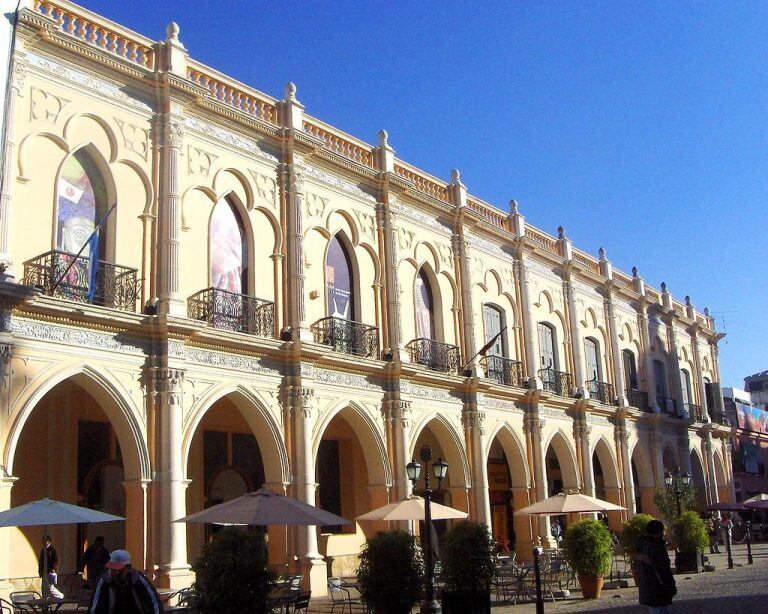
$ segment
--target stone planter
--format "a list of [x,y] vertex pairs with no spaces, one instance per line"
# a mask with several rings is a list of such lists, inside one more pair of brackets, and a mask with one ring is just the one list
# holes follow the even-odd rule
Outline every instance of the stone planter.
[[675,565],[677,573],[697,573],[701,572],[701,553],[697,552],[676,552],[675,557]]

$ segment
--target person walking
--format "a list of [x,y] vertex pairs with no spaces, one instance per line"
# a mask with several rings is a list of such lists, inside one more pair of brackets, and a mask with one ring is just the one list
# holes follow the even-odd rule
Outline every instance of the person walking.
[[657,520],[651,520],[646,527],[646,534],[637,540],[634,567],[636,579],[639,592],[639,603],[647,607],[649,614],[669,614],[673,597],[677,594],[676,584],[672,574],[670,561],[664,536],[664,524]]
[[94,590],[88,610],[88,614],[161,614],[165,611],[154,587],[144,574],[132,568],[130,553],[125,550],[116,550],[111,553],[109,561],[105,564],[105,569]]
[[718,537],[718,533],[717,520],[714,515],[710,515],[708,519],[708,523],[709,543],[710,554],[720,553],[719,546]]
[[38,576],[42,579],[43,589],[43,596],[47,592],[53,597],[57,599],[64,599],[64,594],[56,587],[57,581],[58,559],[57,552],[49,535],[44,536],[44,547],[41,549],[38,562]]
[[87,579],[89,587],[93,588],[96,584],[104,572],[105,566],[110,559],[110,551],[104,546],[104,536],[97,536],[94,541],[85,551],[82,557],[82,569],[87,571]]

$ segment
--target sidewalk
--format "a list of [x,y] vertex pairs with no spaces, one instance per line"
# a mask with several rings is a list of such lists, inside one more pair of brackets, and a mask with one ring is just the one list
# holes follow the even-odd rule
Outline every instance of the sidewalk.
[[[734,570],[729,570],[727,566],[727,556],[722,549],[721,554],[706,555],[716,571],[697,574],[675,574],[679,594],[674,601],[674,614],[690,613],[695,614],[757,614],[764,611],[768,602],[768,583],[764,580],[768,574],[768,543],[761,543],[752,546],[754,565],[747,565],[747,550],[745,545],[734,545],[732,551]],[[555,613],[596,612],[609,612],[617,614],[645,613],[645,609],[638,604],[637,590],[630,577],[628,588],[603,590],[601,598],[596,600],[583,600],[578,590],[572,591],[569,599],[545,602],[545,611]],[[493,614],[535,614],[535,603],[516,605],[496,605],[492,607]],[[309,610],[310,614],[329,613],[332,609],[331,599],[313,599]],[[352,613],[363,613],[362,606],[353,606]]]

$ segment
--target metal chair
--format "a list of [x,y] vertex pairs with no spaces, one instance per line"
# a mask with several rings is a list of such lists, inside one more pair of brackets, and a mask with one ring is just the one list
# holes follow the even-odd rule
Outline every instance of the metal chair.
[[331,613],[335,612],[337,607],[341,605],[341,614],[347,610],[351,614],[353,605],[362,605],[362,600],[359,598],[353,598],[348,587],[344,587],[340,577],[332,577],[328,579],[328,586],[332,601],[332,606]]
[[42,612],[42,607],[34,602],[37,601],[42,603],[42,595],[36,591],[16,591],[10,593],[10,600],[14,607],[14,612]]
[[300,592],[293,604],[293,614],[307,614],[311,596],[311,592],[307,591],[305,592]]

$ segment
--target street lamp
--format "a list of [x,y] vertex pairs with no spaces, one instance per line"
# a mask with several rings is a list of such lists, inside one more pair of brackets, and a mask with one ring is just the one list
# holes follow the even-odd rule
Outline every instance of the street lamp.
[[674,474],[668,471],[665,474],[664,482],[667,488],[675,497],[676,502],[677,516],[680,517],[682,513],[681,506],[681,495],[685,492],[684,488],[690,484],[691,476],[686,472],[679,476],[676,470]]
[[[438,487],[434,491],[429,488],[429,462],[432,457],[432,450],[427,444],[420,449],[420,460],[425,464],[427,468],[424,474],[424,489],[422,493],[424,497],[425,510],[424,517],[424,547],[426,558],[425,600],[420,609],[422,614],[440,614],[442,610],[439,603],[435,597],[434,562],[432,555],[431,516],[431,496],[440,490],[442,482],[447,477],[448,464],[440,458],[432,464],[433,473],[438,482]],[[421,463],[414,460],[406,465],[406,471],[408,478],[415,486],[421,474]]]

